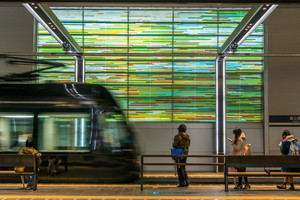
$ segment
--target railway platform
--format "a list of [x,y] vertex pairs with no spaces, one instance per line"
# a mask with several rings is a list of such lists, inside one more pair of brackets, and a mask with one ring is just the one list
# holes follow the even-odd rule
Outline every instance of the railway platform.
[[269,199],[280,200],[278,199],[293,200],[300,199],[300,186],[296,186],[296,190],[293,191],[289,190],[278,190],[275,185],[252,185],[251,190],[235,190],[231,184],[228,192],[225,192],[223,184],[199,184],[195,185],[191,184],[189,188],[177,188],[175,184],[144,185],[144,191],[140,191],[140,185],[134,184],[46,184],[40,183],[36,191],[25,189],[23,189],[21,184],[13,184],[0,184],[0,199],[3,200],[154,200],[190,200],[194,199],[215,200],[257,200],[261,199],[264,200]]
[[191,181],[189,188],[177,188],[177,178],[174,173],[168,172],[149,172],[145,173],[143,191],[141,191],[141,186],[138,179],[135,183],[125,184],[110,184],[88,183],[47,183],[47,180],[39,180],[38,186],[36,191],[23,188],[22,183],[0,183],[0,200],[182,200],[192,200],[196,199],[211,200],[267,200],[271,199],[278,200],[300,200],[300,183],[299,178],[295,178],[295,184],[296,190],[278,190],[275,185],[282,182],[282,178],[270,178],[254,177],[250,179],[251,186],[251,190],[235,190],[232,178],[229,187],[229,192],[225,192],[224,179],[223,173],[204,173],[190,172],[189,174]]
[[188,188],[177,188],[177,179],[173,173],[165,173],[161,172],[153,173],[145,173],[145,183],[142,191],[138,179],[135,183],[125,184],[71,183],[46,183],[45,180],[40,180],[36,191],[23,188],[21,183],[0,183],[0,200],[182,200],[192,200],[196,199],[211,200],[267,200],[271,199],[278,200],[300,200],[300,186],[299,179],[295,179],[296,185],[296,190],[277,190],[276,184],[281,183],[283,179],[275,178],[253,178],[250,180],[251,184],[251,190],[235,190],[232,179],[229,188],[229,192],[225,192],[225,187],[223,182],[222,184],[223,177],[222,173],[190,173],[191,183]]

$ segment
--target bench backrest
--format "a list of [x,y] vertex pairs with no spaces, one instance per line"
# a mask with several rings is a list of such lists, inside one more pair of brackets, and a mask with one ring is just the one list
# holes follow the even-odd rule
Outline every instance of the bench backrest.
[[11,154],[0,154],[0,167],[11,167],[18,166],[33,167],[33,169],[36,165],[36,156],[34,155],[29,155]]
[[227,155],[226,158],[225,162],[227,167],[279,167],[296,168],[300,168],[300,156],[289,155],[285,156],[277,155],[255,155],[245,156],[231,155]]

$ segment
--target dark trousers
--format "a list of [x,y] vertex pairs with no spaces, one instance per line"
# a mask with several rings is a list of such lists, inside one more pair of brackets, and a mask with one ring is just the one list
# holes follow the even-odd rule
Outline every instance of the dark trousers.
[[[237,172],[246,172],[246,168],[236,168]],[[238,178],[238,185],[242,185],[242,178],[240,175]],[[246,177],[244,177],[245,185],[249,184],[248,183],[248,178]]]
[[[179,185],[186,186],[190,185],[189,184],[188,176],[186,170],[186,166],[181,165],[177,165],[177,170],[179,182]],[[187,159],[186,157],[182,159],[176,159],[176,162],[179,163],[186,163],[186,159]]]

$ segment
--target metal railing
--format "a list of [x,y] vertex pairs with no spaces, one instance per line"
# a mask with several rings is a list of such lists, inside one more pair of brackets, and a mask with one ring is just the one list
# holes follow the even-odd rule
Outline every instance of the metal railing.
[[[140,177],[141,191],[143,191],[143,177],[144,169],[143,169],[145,165],[171,165],[175,166],[179,165],[183,165],[204,166],[216,166],[216,167],[220,166],[224,166],[225,164],[224,162],[220,163],[218,163],[218,158],[220,158],[220,157],[225,159],[225,156],[223,155],[141,155],[141,172]],[[217,158],[215,163],[207,163],[203,162],[199,163],[156,163],[152,162],[148,163],[145,163],[144,160],[145,157],[195,157],[204,158],[204,157],[211,158]]]

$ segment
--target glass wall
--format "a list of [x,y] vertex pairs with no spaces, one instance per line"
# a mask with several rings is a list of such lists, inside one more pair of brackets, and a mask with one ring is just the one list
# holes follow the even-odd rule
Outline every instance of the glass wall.
[[[201,56],[194,53],[216,53],[248,11],[248,9],[202,9],[152,8],[62,8],[55,7],[53,11],[74,38],[83,49],[85,53],[107,53],[111,55],[86,56],[86,83],[103,85],[109,89],[117,99],[129,120],[137,122],[215,122],[215,58]],[[244,58],[229,58],[226,69],[227,99],[227,122],[262,122],[263,76],[263,63],[262,58]],[[72,57],[40,57],[44,59],[58,60],[68,64],[66,68],[49,70],[41,75],[40,82],[52,81],[63,82],[74,82],[74,62]],[[39,24],[38,35],[38,52],[64,52],[55,39]],[[239,48],[239,52],[256,53],[263,53],[263,26],[259,27]]]

